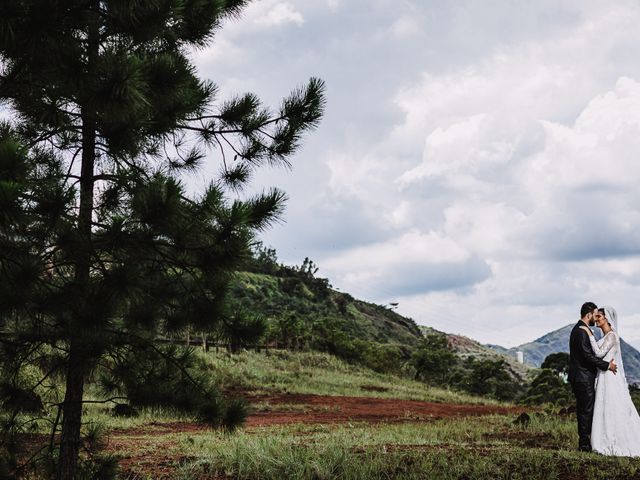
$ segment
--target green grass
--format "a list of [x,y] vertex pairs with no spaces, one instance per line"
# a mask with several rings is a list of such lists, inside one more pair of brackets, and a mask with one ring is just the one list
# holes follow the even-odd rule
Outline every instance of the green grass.
[[395,425],[346,424],[341,426],[299,425],[250,429],[231,435],[213,432],[167,436],[168,443],[174,446],[172,452],[190,460],[178,467],[176,478],[189,479],[205,476],[240,479],[362,479],[385,478],[420,479],[589,479],[640,478],[640,459],[614,458],[575,452],[576,439],[574,420],[539,414],[534,416],[530,426],[525,429],[513,426],[511,417],[499,416],[464,419],[445,419],[432,422]]
[[159,408],[153,409],[145,408],[139,410],[139,415],[132,417],[127,417],[113,416],[110,407],[106,405],[89,405],[84,409],[83,423],[89,425],[93,425],[97,424],[108,430],[123,429],[142,427],[146,428],[150,425],[180,422],[187,422],[191,423],[196,421],[195,416],[191,416],[171,409],[163,409]]
[[365,368],[347,363],[328,354],[313,352],[292,352],[277,350],[268,354],[251,352],[230,356],[225,353],[210,353],[205,356],[212,373],[223,388],[231,390],[239,389],[256,393],[283,392],[306,394],[355,396],[366,396],[451,403],[498,404],[492,400],[446,389],[431,387],[419,382],[389,374],[381,374]]

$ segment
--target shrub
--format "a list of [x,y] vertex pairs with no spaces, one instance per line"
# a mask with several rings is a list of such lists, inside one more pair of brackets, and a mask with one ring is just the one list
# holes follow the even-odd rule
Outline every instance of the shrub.
[[457,357],[449,347],[447,339],[445,335],[431,334],[424,339],[416,351],[412,355],[410,363],[414,367],[416,379],[420,379],[430,383],[438,383],[443,384],[448,383],[449,378],[458,363]]
[[572,402],[572,395],[568,384],[560,377],[558,372],[544,367],[535,378],[530,385],[523,402],[532,405],[537,405],[545,403],[560,405],[565,405]]

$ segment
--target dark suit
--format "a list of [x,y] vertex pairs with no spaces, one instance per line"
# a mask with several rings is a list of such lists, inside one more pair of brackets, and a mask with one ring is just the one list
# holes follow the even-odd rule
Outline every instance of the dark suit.
[[598,368],[606,371],[609,367],[609,363],[597,357],[592,351],[588,333],[579,327],[587,325],[582,321],[578,321],[571,331],[570,340],[570,353],[568,378],[576,399],[576,408],[579,438],[579,449],[584,450],[591,450],[590,438],[593,415],[595,392],[594,384]]

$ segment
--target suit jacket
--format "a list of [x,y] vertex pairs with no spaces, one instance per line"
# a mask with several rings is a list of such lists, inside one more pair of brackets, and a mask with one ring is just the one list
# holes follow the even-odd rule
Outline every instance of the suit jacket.
[[597,373],[597,369],[606,370],[609,368],[609,363],[597,357],[594,353],[591,346],[588,333],[580,328],[586,324],[580,320],[573,328],[570,335],[570,353],[568,379],[570,383],[583,382],[595,382],[595,378]]

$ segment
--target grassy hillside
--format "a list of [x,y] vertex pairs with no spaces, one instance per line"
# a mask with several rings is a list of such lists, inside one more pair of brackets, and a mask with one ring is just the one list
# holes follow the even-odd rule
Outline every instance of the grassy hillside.
[[329,354],[317,352],[300,352],[276,351],[269,354],[246,352],[236,355],[207,355],[205,358],[216,381],[224,390],[248,392],[252,394],[275,392],[327,395],[366,396],[440,402],[495,404],[493,400],[450,390],[431,386],[396,375],[379,373],[367,368],[345,362]]
[[446,335],[450,345],[461,359],[472,356],[479,358],[504,359],[519,378],[525,379],[532,370],[532,366],[519,364],[509,350],[499,347],[490,347],[464,336],[444,333],[427,326],[419,326],[411,319],[398,314],[389,308],[355,299],[349,294],[338,292],[330,288],[316,292],[312,291],[304,281],[294,282],[290,279],[262,273],[246,272],[239,272],[236,277],[232,291],[234,300],[266,317],[272,325],[278,322],[283,317],[293,317],[308,325],[317,324],[323,320],[327,320],[351,338],[386,344],[391,344],[410,349],[417,346],[424,335],[431,333]]
[[[326,284],[320,283],[322,279],[306,278],[301,275],[273,275],[246,271],[237,273],[231,292],[233,302],[266,317],[272,327],[276,329],[276,322],[288,322],[297,328],[301,324],[311,328],[327,325],[331,328],[336,328],[351,338],[387,344],[411,347],[417,345],[421,337],[420,330],[413,320],[404,317],[385,307],[358,300],[347,294],[335,291]],[[311,332],[304,332],[300,334],[308,337]],[[297,333],[290,330],[290,334]]]
[[[401,374],[433,384],[444,385],[460,390],[504,400],[514,400],[523,395],[532,376],[531,369],[466,337],[445,334],[428,328],[421,329],[415,322],[396,313],[390,308],[358,300],[347,294],[333,290],[326,279],[316,278],[312,262],[306,260],[302,267],[287,267],[274,263],[253,265],[253,271],[246,270],[237,274],[231,291],[233,308],[246,310],[267,320],[266,332],[260,341],[264,344],[296,351],[318,351],[331,353],[350,362],[366,366],[378,372]],[[437,345],[425,339],[424,332],[437,333],[447,338],[449,344]]]

